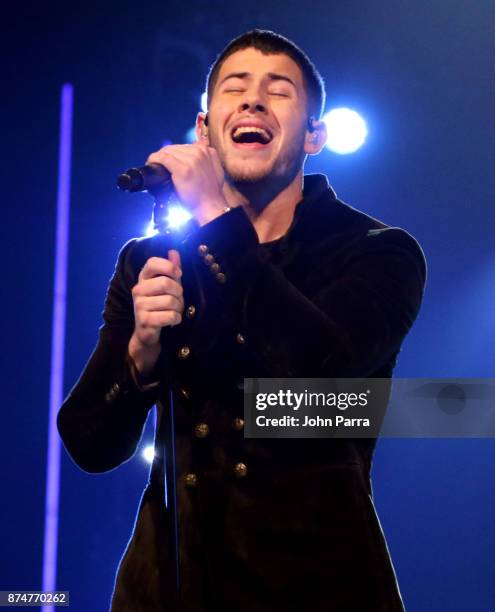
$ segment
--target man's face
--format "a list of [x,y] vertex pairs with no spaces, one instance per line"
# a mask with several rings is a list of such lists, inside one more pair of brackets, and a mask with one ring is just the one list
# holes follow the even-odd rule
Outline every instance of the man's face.
[[269,179],[289,184],[302,166],[305,154],[304,147],[307,124],[307,96],[304,88],[302,72],[296,63],[285,54],[265,55],[253,47],[237,52],[228,57],[222,65],[209,103],[208,120],[208,130],[209,144],[215,148],[228,178],[232,183],[254,183]]

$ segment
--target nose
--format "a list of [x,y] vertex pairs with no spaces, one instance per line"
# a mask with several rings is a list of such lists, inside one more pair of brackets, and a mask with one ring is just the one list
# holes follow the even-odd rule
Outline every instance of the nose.
[[246,101],[241,104],[240,103],[239,110],[242,112],[262,112],[262,113],[266,112],[266,106],[259,102],[253,103],[255,102],[250,102]]
[[249,87],[245,92],[242,98],[239,107],[239,112],[246,112],[253,113],[257,112],[264,113],[267,111],[267,107],[265,103],[263,90],[259,87]]

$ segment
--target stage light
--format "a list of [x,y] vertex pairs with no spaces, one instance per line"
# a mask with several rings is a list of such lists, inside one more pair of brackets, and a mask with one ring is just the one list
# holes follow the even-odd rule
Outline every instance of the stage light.
[[143,449],[142,453],[142,457],[149,463],[153,463],[152,462],[155,456],[154,445],[148,445]]
[[345,107],[333,109],[324,115],[323,120],[327,127],[328,137],[326,145],[331,151],[340,154],[346,154],[354,152],[364,144],[368,133],[366,123],[362,117],[355,111]]
[[206,113],[207,111],[207,93],[206,91],[202,93],[201,100],[201,107],[202,111]]
[[169,206],[168,211],[167,222],[169,227],[176,228],[182,225],[192,218],[192,216],[187,209],[179,205]]
[[[188,210],[179,205],[171,205],[166,210],[167,214],[166,219],[166,225],[170,228],[178,228],[192,218],[192,216]],[[154,227],[154,220],[150,220],[145,231],[145,237],[151,237],[156,235],[160,232]]]

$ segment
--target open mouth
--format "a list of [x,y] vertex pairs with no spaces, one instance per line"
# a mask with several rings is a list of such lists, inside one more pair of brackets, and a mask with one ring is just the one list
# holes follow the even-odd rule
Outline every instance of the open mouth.
[[252,126],[242,126],[232,129],[231,135],[233,142],[237,144],[250,144],[265,145],[269,144],[273,137],[269,131],[263,128]]

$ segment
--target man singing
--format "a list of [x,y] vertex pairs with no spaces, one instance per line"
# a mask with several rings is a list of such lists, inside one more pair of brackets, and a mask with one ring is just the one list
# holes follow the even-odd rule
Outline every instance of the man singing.
[[134,455],[150,408],[157,402],[155,456],[131,540],[119,565],[111,606],[111,612],[393,612],[404,609],[387,547],[372,501],[370,475],[375,439],[253,439],[244,437],[243,380],[249,377],[390,378],[402,343],[417,315],[424,291],[426,268],[423,252],[414,238],[402,229],[390,227],[339,200],[323,175],[302,176],[306,156],[320,153],[327,135],[321,118],[325,95],[322,79],[306,55],[290,41],[270,31],[253,30],[230,42],[214,63],[207,78],[208,112],[197,114],[195,144],[165,146],[147,159],[169,169],[177,197],[194,218],[180,238],[169,233],[130,241],[122,248],[108,289],[98,343],[82,375],[59,410],[58,427],[67,451],[82,470],[95,473],[112,470]]

